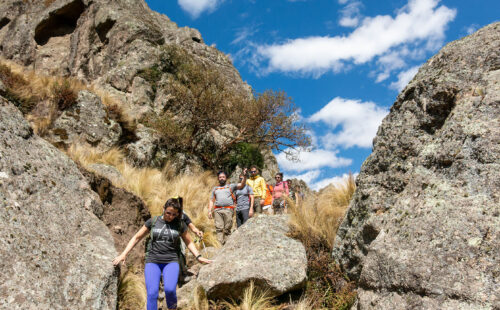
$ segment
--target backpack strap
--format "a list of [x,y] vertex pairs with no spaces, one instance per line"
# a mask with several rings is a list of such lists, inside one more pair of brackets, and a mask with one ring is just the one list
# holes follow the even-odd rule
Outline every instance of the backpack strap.
[[153,242],[154,241],[153,230],[157,221],[160,216],[156,216],[152,219],[152,223],[151,227],[150,232],[151,246]]
[[[216,187],[214,190],[214,194],[216,190],[219,190],[227,188],[229,189],[233,202],[233,206],[228,206],[222,208],[226,208],[235,208],[237,203],[236,197],[231,188],[231,186],[227,185],[220,187]],[[215,193],[214,195],[213,201],[215,204]],[[216,207],[214,208],[221,208],[223,207],[214,206]]]
[[237,200],[235,194],[234,195],[232,188],[231,190],[231,186],[228,187],[231,194],[231,196],[233,200],[233,206],[236,206],[237,202]]

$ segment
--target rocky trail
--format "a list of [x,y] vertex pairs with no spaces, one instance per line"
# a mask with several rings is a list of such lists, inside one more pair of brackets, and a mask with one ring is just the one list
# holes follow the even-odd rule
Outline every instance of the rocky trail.
[[[202,215],[204,199],[187,190],[183,176],[196,175],[200,188],[210,188],[213,180],[203,171],[202,157],[168,148],[146,120],[149,115],[160,114],[171,108],[169,88],[173,74],[164,57],[166,48],[180,48],[194,59],[220,73],[227,88],[238,94],[248,94],[251,88],[244,83],[226,55],[205,43],[197,30],[178,26],[166,16],[151,11],[143,1],[79,0],[29,1],[8,0],[0,2],[0,299],[0,309],[119,309],[120,275],[128,271],[114,268],[111,261],[140,227],[163,203],[166,196],[184,190],[199,207],[192,215],[209,232],[212,228]],[[340,224],[327,265],[336,265],[356,287],[357,296],[352,309],[500,309],[500,23],[495,23],[448,45],[428,61],[397,98],[375,137],[373,151],[362,167],[348,211]],[[275,296],[308,291],[310,249],[293,237],[288,216],[259,216],[235,231],[222,249],[210,248],[215,263],[201,267],[188,258],[195,278],[179,289],[179,306],[188,307],[201,287],[208,300],[239,298],[251,283]],[[203,133],[198,150],[217,150],[235,134],[232,126]],[[279,169],[270,149],[259,150],[268,181]],[[141,243],[128,258],[129,269],[140,275],[145,252]],[[99,152],[101,157],[90,163],[68,155],[74,145],[85,145],[87,159]],[[180,187],[162,191],[155,186],[168,179]],[[133,187],[127,178],[141,180],[144,187]],[[339,281],[339,292],[348,281]]]

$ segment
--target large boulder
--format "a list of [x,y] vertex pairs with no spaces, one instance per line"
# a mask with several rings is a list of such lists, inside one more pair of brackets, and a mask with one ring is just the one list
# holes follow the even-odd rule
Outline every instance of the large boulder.
[[365,162],[357,179],[357,189],[347,214],[339,229],[335,243],[334,256],[351,278],[359,282],[357,309],[500,309],[500,287],[498,282],[500,271],[500,125],[500,22],[488,26],[463,39],[449,44],[422,66],[416,76],[399,95],[388,116],[384,119],[375,139],[373,152]]
[[209,298],[239,298],[252,280],[257,287],[265,290],[274,295],[279,295],[303,288],[306,282],[307,260],[305,249],[301,243],[287,236],[288,230],[288,216],[260,216],[249,220],[232,234],[221,250],[216,255],[213,263],[203,266],[198,275],[197,281],[205,290]]
[[97,218],[103,214],[103,207],[98,197],[90,188],[74,163],[66,156],[47,142],[35,135],[30,127],[16,107],[0,96],[0,235],[0,270],[0,309],[116,309],[117,275],[111,261],[117,255],[109,229]]

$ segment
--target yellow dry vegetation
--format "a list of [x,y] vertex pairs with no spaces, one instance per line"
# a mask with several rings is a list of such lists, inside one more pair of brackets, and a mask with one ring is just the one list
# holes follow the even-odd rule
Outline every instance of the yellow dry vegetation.
[[306,245],[314,241],[318,241],[322,244],[327,245],[329,249],[333,248],[333,244],[336,233],[341,221],[344,216],[356,187],[354,178],[352,174],[342,183],[333,185],[333,184],[322,190],[316,195],[312,195],[305,197],[304,201],[298,204],[289,201],[291,217],[290,224],[294,230],[294,234]]
[[77,79],[69,77],[54,76],[50,76],[42,74],[33,70],[28,70],[24,67],[11,61],[0,58],[0,67],[2,67],[0,78],[9,80],[6,86],[10,92],[18,99],[30,105],[26,118],[32,126],[34,131],[39,135],[44,135],[58,115],[60,110],[67,107],[71,102],[75,100],[79,91],[83,90],[87,90],[99,96],[108,113],[109,117],[118,121],[121,125],[129,130],[135,129],[136,120],[132,115],[128,106],[98,87],[94,86],[89,86]]
[[206,210],[211,189],[217,180],[210,172],[202,172],[194,174],[184,174],[176,175],[168,163],[162,170],[151,168],[137,168],[127,163],[123,151],[116,148],[112,148],[106,152],[102,152],[93,147],[81,145],[73,145],[67,149],[67,153],[74,161],[79,163],[86,169],[99,173],[90,166],[97,163],[113,166],[120,172],[121,177],[110,180],[115,186],[126,189],[141,198],[146,204],[152,216],[160,215],[163,211],[163,206],[167,199],[176,196],[183,197],[185,212],[189,215],[196,227],[205,232],[203,239],[206,246],[219,246],[214,233],[213,221],[208,219]]
[[[216,178],[208,172],[202,172],[190,175],[176,175],[168,163],[162,170],[151,168],[138,168],[126,163],[124,152],[116,147],[104,152],[100,151],[93,147],[81,145],[73,145],[66,150],[68,156],[88,170],[100,173],[91,167],[95,164],[104,164],[114,167],[120,172],[121,176],[110,180],[115,186],[126,189],[141,198],[146,204],[152,216],[161,214],[166,200],[175,196],[183,197],[184,209],[198,229],[204,231],[203,241],[206,246],[220,246],[214,233],[213,221],[208,219],[206,209],[211,188],[216,182]],[[119,299],[120,309],[143,309],[146,301],[146,291],[144,285],[144,277],[136,274],[134,269],[127,271],[122,277],[119,289]],[[199,309],[208,309],[208,302],[205,296],[198,293],[194,296],[193,303]],[[200,244],[195,244],[200,248]]]
[[123,310],[132,310],[145,309],[146,306],[147,296],[144,278],[142,273],[138,274],[138,271],[133,267],[129,267],[127,271],[120,277],[118,292],[118,309]]
[[222,305],[225,309],[232,310],[276,310],[280,307],[272,305],[273,298],[267,291],[263,291],[255,287],[253,280],[245,290],[242,297],[239,301],[232,300],[223,302]]

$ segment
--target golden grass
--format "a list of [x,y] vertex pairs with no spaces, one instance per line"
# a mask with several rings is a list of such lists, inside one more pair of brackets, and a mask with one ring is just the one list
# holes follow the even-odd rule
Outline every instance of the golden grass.
[[307,298],[301,298],[298,302],[292,303],[290,306],[291,309],[296,310],[310,310],[314,309],[314,305],[313,301]]
[[302,242],[306,244],[311,241],[318,241],[332,249],[336,233],[342,219],[348,207],[352,196],[356,188],[353,175],[349,175],[343,184],[331,185],[323,190],[317,195],[313,195],[306,197],[304,201],[298,205],[294,204],[293,202],[289,201],[291,217],[290,224],[296,235]]
[[191,298],[188,305],[187,306],[182,308],[182,309],[191,310],[209,310],[210,308],[210,304],[207,298],[205,291],[202,286],[198,285],[197,285],[195,289],[191,292]]
[[123,310],[134,310],[145,309],[146,306],[147,296],[144,278],[142,275],[138,275],[133,267],[129,267],[129,268],[120,278],[120,283],[118,289],[118,309]]
[[222,302],[222,306],[226,309],[231,310],[275,310],[280,308],[272,304],[273,298],[266,291],[262,291],[255,287],[253,280],[245,291],[239,303],[233,300],[229,302],[229,301]]
[[79,80],[74,78],[55,76],[48,76],[32,70],[28,70],[14,62],[0,58],[1,73],[0,78],[9,80],[5,84],[10,93],[20,100],[34,105],[33,109],[27,109],[28,114],[25,116],[37,134],[41,135],[45,134],[57,116],[60,110],[66,108],[76,101],[76,97],[79,91],[83,90],[87,90],[94,93],[101,98],[102,103],[106,108],[109,117],[120,123],[120,125],[130,131],[135,131],[135,127],[136,121],[132,114],[127,106],[117,99],[111,96],[104,91],[94,86],[88,86]]
[[220,246],[217,241],[214,232],[214,226],[213,221],[208,219],[207,214],[207,208],[210,192],[213,185],[216,184],[216,179],[211,173],[206,172],[190,175],[176,175],[167,163],[163,170],[151,168],[136,168],[127,163],[123,151],[113,148],[105,152],[101,152],[94,148],[88,146],[78,145],[73,145],[67,149],[68,155],[76,162],[80,163],[84,167],[89,170],[94,170],[89,166],[95,163],[107,164],[114,167],[121,173],[122,177],[111,181],[115,186],[128,190],[141,198],[146,204],[152,216],[160,215],[163,211],[163,206],[167,199],[175,196],[179,196],[183,197],[184,205],[184,209],[191,218],[196,227],[205,232],[203,240],[206,246]]

